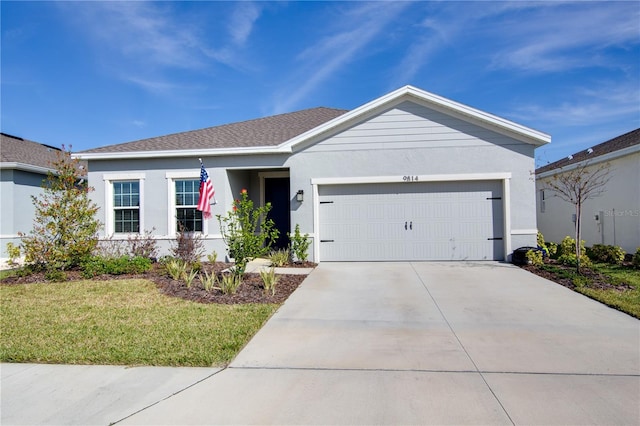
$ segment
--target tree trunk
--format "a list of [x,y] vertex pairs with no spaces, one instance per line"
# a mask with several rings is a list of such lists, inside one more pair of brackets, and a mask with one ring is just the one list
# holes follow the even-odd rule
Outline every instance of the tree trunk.
[[576,238],[575,242],[576,264],[576,271],[579,275],[580,271],[581,249],[581,202],[578,201],[576,204]]

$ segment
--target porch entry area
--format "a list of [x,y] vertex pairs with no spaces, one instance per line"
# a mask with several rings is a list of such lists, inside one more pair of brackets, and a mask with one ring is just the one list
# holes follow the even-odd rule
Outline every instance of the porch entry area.
[[273,249],[280,249],[287,248],[289,240],[286,234],[291,231],[291,219],[290,212],[292,200],[295,196],[291,193],[290,186],[289,169],[237,169],[227,171],[231,192],[236,200],[242,189],[247,189],[250,198],[256,206],[262,206],[267,203],[271,203],[272,208],[268,216],[274,223],[279,232],[279,238],[273,245]]

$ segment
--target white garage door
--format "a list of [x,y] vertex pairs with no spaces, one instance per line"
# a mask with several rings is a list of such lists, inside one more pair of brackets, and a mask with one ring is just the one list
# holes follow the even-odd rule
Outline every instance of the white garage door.
[[503,260],[503,231],[502,186],[501,181],[465,181],[461,182],[445,182],[326,185],[319,186],[320,257],[322,261],[370,261],[433,260]]

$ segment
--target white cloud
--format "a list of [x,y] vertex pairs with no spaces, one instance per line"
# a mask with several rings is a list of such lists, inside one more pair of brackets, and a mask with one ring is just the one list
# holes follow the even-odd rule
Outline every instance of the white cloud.
[[507,21],[496,29],[504,33],[505,47],[494,55],[492,66],[496,68],[512,68],[530,71],[553,72],[592,66],[605,67],[615,66],[602,54],[603,50],[611,46],[637,45],[640,41],[640,10],[635,2],[625,3],[611,3],[605,2],[591,3],[586,2],[565,7],[564,3],[552,8],[548,7],[530,12],[529,20]]
[[251,33],[255,22],[260,17],[260,8],[255,3],[247,2],[238,2],[229,22],[228,28],[233,40],[236,45],[244,45]]
[[332,28],[336,29],[334,33],[323,38],[307,48],[297,56],[299,74],[295,77],[303,82],[294,86],[298,88],[292,92],[288,92],[277,101],[272,113],[279,113],[289,111],[302,99],[315,90],[337,72],[356,59],[357,55],[374,41],[394,18],[410,4],[403,2],[368,2],[358,3],[353,8],[342,10],[341,19],[333,23]]
[[637,119],[640,115],[640,92],[635,82],[623,83],[617,82],[613,83],[603,83],[596,87],[580,88],[571,90],[567,89],[566,99],[570,99],[557,105],[522,105],[507,115],[515,119],[530,122],[540,123],[545,126],[563,127],[570,126],[592,126],[599,123],[604,123],[615,119],[623,120],[627,116],[632,122],[633,116]]

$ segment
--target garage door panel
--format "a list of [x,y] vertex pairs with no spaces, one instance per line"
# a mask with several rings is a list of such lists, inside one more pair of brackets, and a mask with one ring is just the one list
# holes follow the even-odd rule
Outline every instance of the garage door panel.
[[502,259],[502,241],[491,239],[502,237],[503,218],[502,214],[501,181],[470,181],[463,182],[401,183],[370,185],[328,185],[319,187],[320,203],[319,217],[320,221],[321,259],[326,260],[459,260]]

